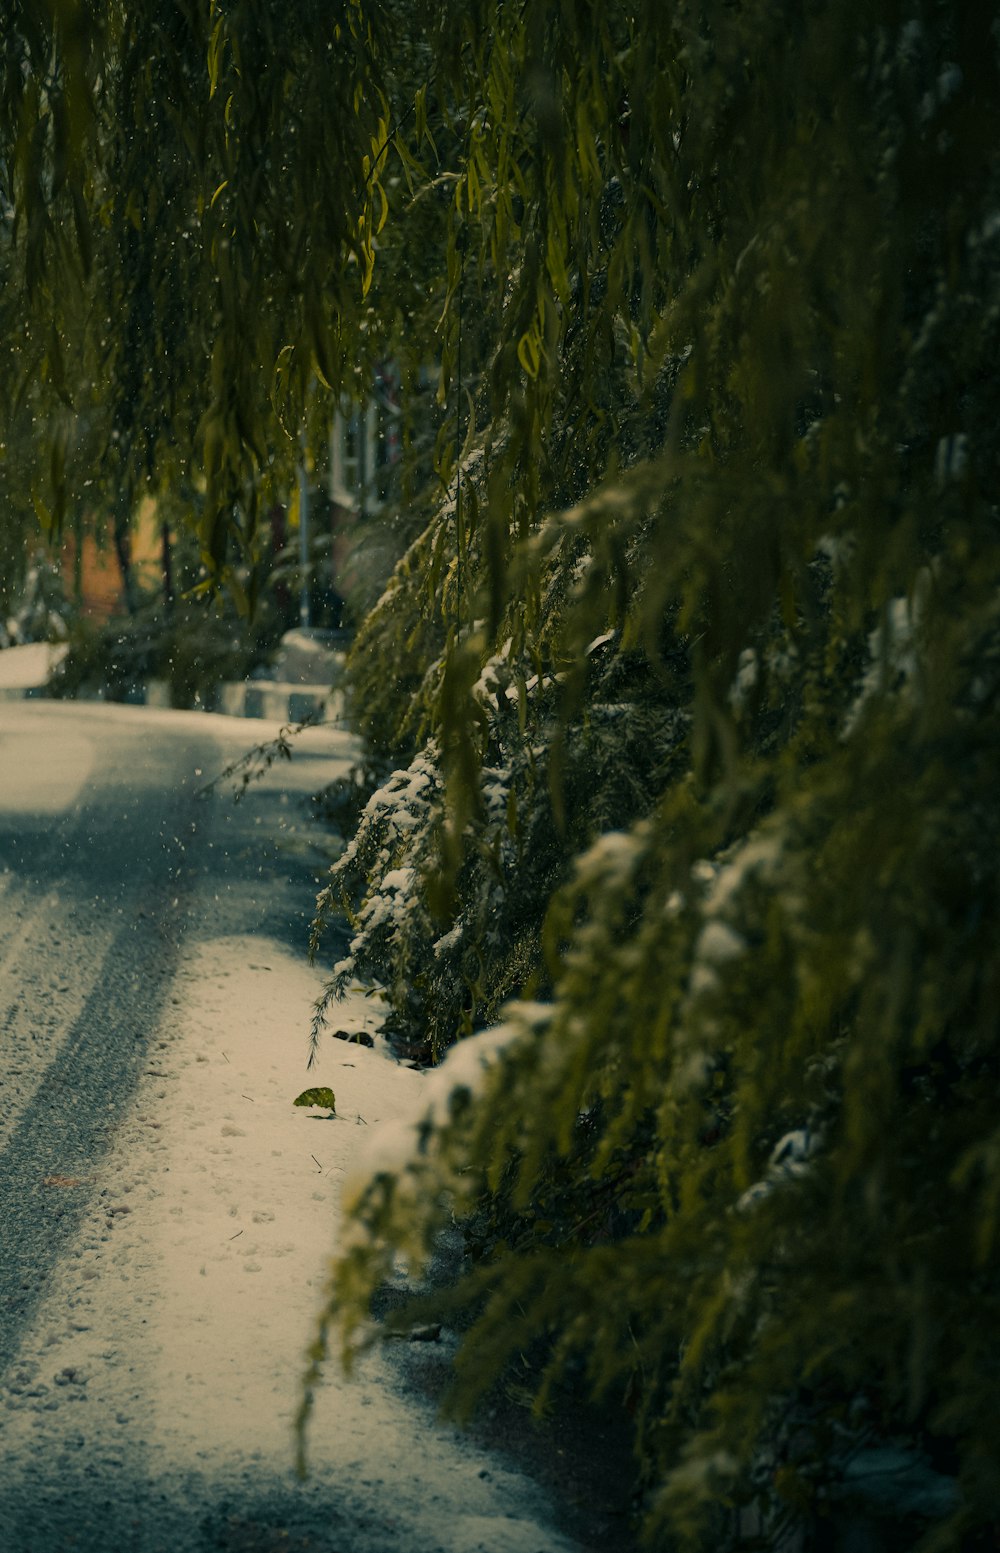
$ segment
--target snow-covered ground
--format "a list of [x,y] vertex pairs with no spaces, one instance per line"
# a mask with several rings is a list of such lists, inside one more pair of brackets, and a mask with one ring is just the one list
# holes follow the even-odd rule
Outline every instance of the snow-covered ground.
[[[34,1344],[15,1363],[1,1434],[7,1481],[46,1455],[80,1427],[100,1442],[95,1471],[113,1474],[137,1433],[169,1497],[178,1483],[232,1484],[236,1502],[247,1468],[265,1470],[293,1493],[293,1424],[303,1366],[339,1225],[338,1192],[363,1138],[378,1122],[410,1116],[421,1106],[424,1077],[372,1050],[325,1038],[317,1066],[306,1072],[304,1035],[320,976],[280,946],[261,939],[225,939],[204,945],[181,973],[171,1011],[150,1047],[149,1066],[128,1123],[98,1174],[96,1197],[78,1246],[45,1301]],[[300,1493],[352,1512],[355,1550],[394,1547],[452,1553],[553,1553],[573,1545],[549,1527],[540,1489],[435,1420],[425,1403],[406,1398],[385,1359],[375,1354],[347,1381],[332,1360],[309,1428],[311,1479]],[[313,1084],[329,1085],[336,1094],[336,1119],[292,1105],[296,1095]],[[340,1023],[372,1029],[373,1008],[360,997],[341,1011]],[[53,1175],[51,1190],[72,1193],[75,1182]]]
[[[313,1337],[330,1257],[342,1229],[339,1190],[374,1127],[411,1119],[425,1104],[427,1079],[384,1053],[324,1037],[317,1066],[306,1070],[307,1031],[322,976],[301,957],[266,938],[224,937],[203,943],[183,962],[164,1016],[149,1041],[145,1075],[115,1144],[84,1184],[52,1167],[47,1190],[69,1197],[88,1186],[93,1193],[80,1233],[58,1269],[0,1396],[3,1489],[24,1503],[51,1481],[54,1462],[70,1484],[85,1473],[99,1491],[141,1462],[160,1523],[133,1521],[141,1553],[195,1548],[176,1506],[228,1502],[234,1523],[251,1516],[254,1488],[301,1508],[314,1546],[368,1553],[571,1553],[574,1543],[554,1527],[554,1508],[538,1485],[436,1419],[428,1401],[408,1394],[391,1356],[373,1354],[346,1380],[332,1359],[318,1394],[309,1436],[311,1476],[304,1485],[295,1480],[293,1425],[306,1349]],[[377,1029],[378,1008],[359,995],[334,1012],[337,1027]],[[329,1085],[336,1093],[336,1119],[293,1106],[295,1096],[312,1085]],[[268,775],[270,781],[310,781],[308,758]],[[129,717],[203,716],[121,709]],[[241,1546],[285,1546],[279,1541],[251,1541],[252,1526]],[[312,1534],[328,1526],[329,1545]]]
[[67,653],[66,645],[41,642],[10,647],[0,651],[0,694],[6,691],[18,693],[43,686],[49,675]]

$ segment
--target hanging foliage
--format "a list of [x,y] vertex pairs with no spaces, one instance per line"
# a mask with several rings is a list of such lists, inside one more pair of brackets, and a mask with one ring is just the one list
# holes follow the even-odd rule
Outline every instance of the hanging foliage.
[[[879,1546],[969,1548],[992,1535],[998,1490],[994,1423],[997,1169],[996,694],[998,595],[994,361],[998,340],[997,44],[966,7],[566,6],[481,6],[452,43],[435,109],[453,137],[444,303],[445,492],[360,635],[351,662],[360,724],[401,769],[375,796],[320,905],[352,911],[356,934],[330,990],[359,975],[385,989],[393,1039],[432,1056],[466,1036],[434,1082],[427,1122],[352,1199],[364,1235],[336,1264],[331,1305],[350,1352],[371,1338],[367,1300],[400,1251],[419,1265],[454,1215],[467,1226],[473,1269],[460,1287],[429,1298],[437,1314],[463,1303],[474,1316],[456,1361],[460,1408],[533,1342],[549,1353],[540,1393],[581,1365],[599,1396],[635,1412],[646,1533],[654,1545],[721,1547],[862,1519]],[[385,665],[407,664],[395,695]]]
[[336,1315],[349,1354],[370,1338],[369,1299],[399,1250],[418,1264],[455,1216],[467,1227],[471,1271],[436,1307],[468,1307],[455,1378],[463,1407],[517,1353],[541,1351],[540,1393],[580,1372],[635,1434],[644,1532],[653,1546],[723,1549],[862,1522],[875,1546],[962,1550],[992,1545],[1000,1494],[996,1391],[998,1136],[997,706],[1000,640],[996,361],[1000,355],[1000,89],[997,31],[971,3],[723,0],[475,0],[457,10],[436,0],[243,0],[167,7],[153,46],[147,6],[20,3],[1,41],[6,344],[43,396],[74,405],[88,381],[121,469],[201,467],[203,552],[220,567],[234,545],[253,552],[253,500],[290,458],[310,383],[362,396],[371,363],[391,348],[402,363],[412,490],[405,551],[351,652],[353,713],[385,778],[321,898],[318,924],[346,909],[354,937],[329,991],[359,977],[384,988],[393,1040],[436,1064],[425,1124],[352,1198],[358,1233],[337,1260],[315,1364]]

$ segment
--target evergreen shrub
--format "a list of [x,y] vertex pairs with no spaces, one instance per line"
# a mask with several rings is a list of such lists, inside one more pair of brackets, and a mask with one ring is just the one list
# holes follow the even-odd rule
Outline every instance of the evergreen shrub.
[[[373,1337],[368,1301],[400,1253],[419,1268],[453,1218],[468,1226],[473,1254],[460,1285],[427,1295],[434,1309],[472,1312],[456,1361],[456,1404],[466,1406],[507,1363],[544,1345],[539,1395],[574,1366],[636,1432],[644,1535],[653,1547],[823,1546],[860,1521],[872,1546],[959,1550],[993,1545],[1000,1493],[997,1414],[1000,926],[997,903],[1000,608],[996,360],[1000,359],[1000,37],[974,6],[923,3],[494,6],[483,1],[461,25],[427,35],[436,70],[399,152],[419,184],[430,102],[460,139],[448,240],[444,378],[472,384],[444,429],[446,490],[360,634],[351,665],[359,726],[397,769],[373,796],[321,902],[320,918],[345,902],[356,933],[330,994],[357,976],[386,990],[393,1038],[435,1063],[425,1120],[352,1190],[355,1233],[338,1255],[314,1362],[337,1315],[347,1356]],[[473,310],[485,345],[462,333]]]

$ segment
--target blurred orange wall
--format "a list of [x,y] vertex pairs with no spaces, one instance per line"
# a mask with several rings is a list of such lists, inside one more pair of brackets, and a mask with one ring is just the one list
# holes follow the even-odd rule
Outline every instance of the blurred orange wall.
[[[125,601],[120,568],[114,546],[112,521],[108,519],[100,544],[91,534],[84,537],[81,558],[81,607],[84,615],[97,619],[106,619],[125,610]],[[161,575],[161,543],[155,499],[147,498],[140,505],[131,536],[131,560],[137,583],[144,588],[155,586]],[[75,580],[76,562],[75,540],[70,536],[64,543],[62,555],[63,575],[67,592],[72,594]]]

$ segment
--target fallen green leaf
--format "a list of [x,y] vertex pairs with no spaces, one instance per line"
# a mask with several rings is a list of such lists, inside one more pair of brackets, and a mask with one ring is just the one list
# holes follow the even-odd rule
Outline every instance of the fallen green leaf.
[[328,1108],[331,1112],[335,1112],[335,1096],[333,1090],[328,1087],[315,1087],[302,1092],[293,1102],[295,1106],[318,1106]]

